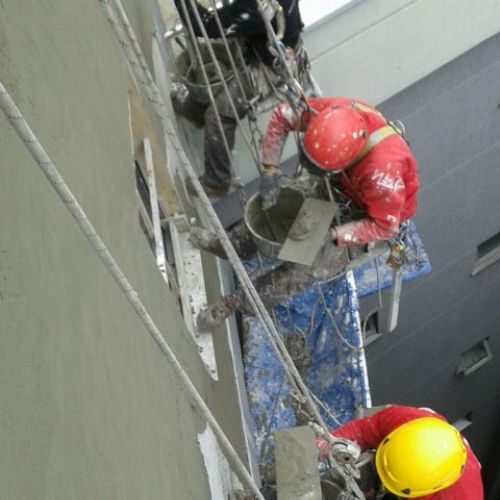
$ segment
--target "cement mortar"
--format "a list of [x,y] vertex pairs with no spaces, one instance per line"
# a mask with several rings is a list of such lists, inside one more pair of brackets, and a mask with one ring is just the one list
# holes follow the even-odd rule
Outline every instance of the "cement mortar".
[[276,204],[266,211],[262,208],[260,196],[256,194],[249,200],[245,208],[245,222],[259,250],[267,256],[276,258],[282,245],[285,241],[289,232],[302,205],[304,200],[303,194],[293,188],[282,188]]
[[275,431],[276,447],[276,468],[278,500],[321,500],[322,498],[318,468],[317,451],[314,441],[314,434],[308,426]]

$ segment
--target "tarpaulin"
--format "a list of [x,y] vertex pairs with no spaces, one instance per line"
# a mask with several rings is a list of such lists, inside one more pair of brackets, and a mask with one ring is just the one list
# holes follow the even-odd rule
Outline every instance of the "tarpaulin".
[[[374,293],[379,287],[383,288],[391,285],[392,270],[385,262],[388,256],[381,256],[379,260],[378,280],[374,262],[368,262],[354,272],[355,280],[344,274],[337,278],[314,286],[276,306],[273,311],[287,347],[297,367],[311,392],[329,411],[320,406],[320,411],[327,424],[333,428],[352,419],[357,408],[365,407],[369,398],[369,393],[360,326],[358,297]],[[307,420],[302,413],[281,364],[258,319],[253,316],[243,317],[244,330],[244,354],[245,374],[251,414],[253,418],[256,445],[260,453],[261,466],[265,470],[272,470],[273,430],[302,424]],[[407,240],[411,262],[404,274],[404,280],[413,279],[430,269],[428,257],[412,224]],[[259,265],[256,258],[246,264],[248,270],[252,271]],[[267,260],[262,265],[271,267],[276,264]]]

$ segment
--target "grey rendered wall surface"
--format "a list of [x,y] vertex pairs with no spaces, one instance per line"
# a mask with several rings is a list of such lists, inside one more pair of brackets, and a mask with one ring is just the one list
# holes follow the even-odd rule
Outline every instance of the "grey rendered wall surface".
[[[496,35],[379,106],[387,117],[398,117],[404,121],[419,167],[421,187],[415,221],[433,265],[432,273],[403,287],[400,321],[396,332],[378,340],[366,348],[374,405],[394,402],[435,408],[453,421],[472,411],[473,424],[465,431],[487,474],[491,465],[498,462],[498,426],[500,415],[500,263],[494,264],[473,278],[470,273],[477,258],[476,246],[500,231],[500,65],[500,35]],[[468,377],[455,376],[461,353],[488,336],[493,352],[493,360]]]
[[500,28],[500,4],[495,0],[400,0],[354,0],[343,9],[311,26],[304,34],[304,41],[312,62],[313,73],[325,95],[351,95],[377,104],[389,98],[497,32]]
[[[0,119],[0,318],[0,470],[1,498],[6,500],[111,499],[207,499],[209,494],[205,468],[195,440],[204,427],[159,350],[3,115]],[[205,399],[218,405],[216,411],[231,439],[241,444],[241,431],[234,416],[238,411],[233,381],[223,360],[228,354],[222,338],[217,350],[221,356],[219,384],[212,383],[201,363],[198,352],[176,308],[176,299],[162,280],[138,222],[128,109],[128,75],[121,51],[97,1],[51,0],[30,3],[30,8],[17,0],[0,1],[0,80],[10,92],[143,301]],[[133,13],[147,19],[144,5]]]

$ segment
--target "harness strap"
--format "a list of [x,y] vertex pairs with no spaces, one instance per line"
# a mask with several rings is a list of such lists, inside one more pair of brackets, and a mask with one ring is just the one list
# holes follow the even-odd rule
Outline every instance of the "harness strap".
[[390,125],[384,125],[384,126],[371,133],[367,141],[361,150],[356,157],[353,162],[355,163],[359,161],[366,156],[371,149],[382,141],[386,138],[393,135],[399,135],[395,129]]
[[[375,146],[388,137],[394,135],[401,135],[395,127],[390,124],[390,122],[376,130],[369,135],[368,139],[363,147],[356,157],[351,161],[347,168],[362,160],[370,151]],[[377,115],[378,116],[385,120],[382,114],[376,109],[365,104],[353,101],[350,105],[354,108],[365,113]]]

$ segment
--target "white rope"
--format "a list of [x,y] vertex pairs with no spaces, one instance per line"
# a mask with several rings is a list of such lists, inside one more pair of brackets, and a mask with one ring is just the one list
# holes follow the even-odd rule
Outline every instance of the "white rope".
[[[189,2],[198,26],[201,32],[220,81],[231,107],[235,120],[239,126],[240,132],[251,155],[257,169],[259,171],[260,164],[257,152],[253,149],[249,138],[244,130],[241,126],[241,122],[226,81],[219,62],[212,47],[211,42],[196,5],[195,0],[187,0]],[[211,90],[211,86],[205,71],[198,44],[196,43],[196,39],[194,31],[186,5],[186,0],[181,0],[182,9],[183,9],[188,26],[189,32],[193,42],[204,78],[212,105],[216,108],[215,98]],[[219,124],[221,134],[225,139],[225,133],[221,124]],[[229,151],[229,155],[232,156],[226,141],[226,146]],[[218,18],[217,10],[213,13]],[[242,99],[246,95],[242,91]],[[235,77],[238,77],[236,68]]]
[[[213,92],[206,69],[198,42],[195,35],[194,28],[185,3],[185,0],[181,0],[181,7],[184,13],[193,48],[204,80],[209,99],[213,108],[223,145],[229,160],[229,168],[232,180],[233,182],[236,177],[233,166],[233,155],[226,136],[222,122],[221,116]],[[209,39],[205,38],[207,47],[210,49],[210,53],[217,69],[219,70],[219,77],[225,88],[227,87],[224,77],[213,52]],[[246,202],[243,185],[237,185],[238,193],[242,207]],[[230,96],[229,91],[227,91],[229,101],[234,109],[234,105]],[[200,17],[198,23],[202,26],[203,25]],[[239,120],[237,113],[235,114],[236,120]]]
[[264,500],[252,478],[220,426],[173,352],[130,283],[108,250],[80,205],[22,115],[3,85],[0,82],[0,106],[9,121],[24,143],[59,196],[73,216],[81,229],[102,261],[153,338],[172,367],[174,372],[193,399],[198,409],[202,415],[211,426],[225,452],[232,459],[241,479],[252,489],[260,500]]
[[308,389],[297,370],[271,318],[230,241],[218,217],[202,187],[193,168],[180,144],[174,127],[168,115],[164,104],[161,99],[155,82],[146,78],[142,73],[134,52],[113,12],[110,8],[107,0],[99,0],[104,12],[110,23],[118,39],[136,77],[143,87],[147,97],[152,103],[164,127],[165,132],[172,146],[178,155],[179,163],[183,167],[197,194],[215,231],[218,236],[239,281],[253,310],[261,323],[266,334],[269,338],[292,384],[298,387],[319,425],[328,433],[328,428],[324,422],[316,405],[309,394]]

